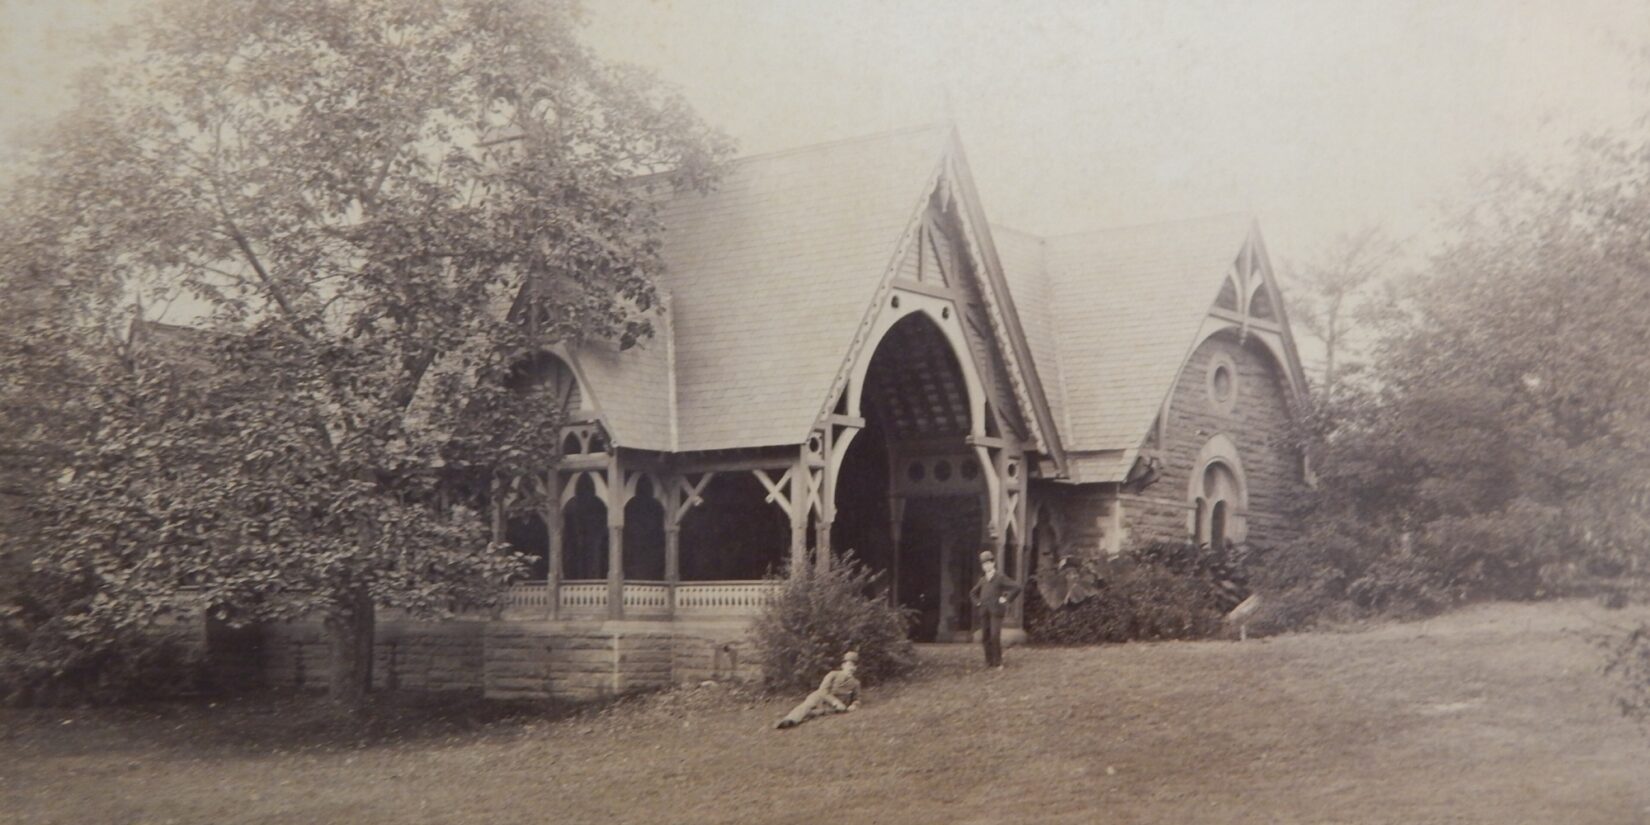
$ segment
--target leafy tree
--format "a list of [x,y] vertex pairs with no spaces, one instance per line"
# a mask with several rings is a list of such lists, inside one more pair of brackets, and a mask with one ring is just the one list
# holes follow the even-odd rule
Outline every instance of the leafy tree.
[[[512,389],[532,379],[522,368],[546,343],[591,340],[623,348],[649,335],[658,259],[658,190],[709,186],[727,143],[645,73],[604,63],[576,41],[577,9],[572,3],[519,0],[167,0],[120,37],[102,67],[84,82],[77,105],[28,159],[29,171],[6,203],[10,230],[0,242],[0,272],[8,279],[46,279],[60,298],[57,329],[66,349],[90,353],[84,404],[95,434],[71,443],[72,476],[47,498],[57,525],[41,569],[79,577],[96,592],[73,617],[86,640],[146,623],[186,586],[235,623],[322,615],[333,643],[332,695],[358,704],[369,687],[374,605],[432,614],[488,600],[520,561],[490,541],[482,501],[527,508],[539,490],[532,474],[554,458],[560,410]],[[136,302],[171,300],[179,293],[204,309],[199,332],[146,327],[148,344],[125,353],[96,345],[121,338]]]
[[1400,253],[1400,247],[1382,226],[1374,225],[1340,236],[1317,257],[1300,266],[1290,268],[1288,279],[1292,282],[1290,317],[1323,345],[1325,356],[1323,378],[1324,392],[1333,394],[1351,341],[1378,301],[1384,282]]
[[1641,516],[1650,497],[1650,395],[1650,264],[1650,144],[1598,140],[1579,147],[1573,164],[1557,175],[1507,169],[1490,179],[1483,197],[1454,215],[1450,237],[1421,274],[1405,285],[1383,315],[1368,378],[1324,401],[1310,422],[1320,483],[1306,533],[1315,547],[1335,549],[1344,597],[1374,610],[1401,604],[1425,606],[1479,596],[1528,598],[1580,588],[1642,582],[1650,571],[1650,523]]

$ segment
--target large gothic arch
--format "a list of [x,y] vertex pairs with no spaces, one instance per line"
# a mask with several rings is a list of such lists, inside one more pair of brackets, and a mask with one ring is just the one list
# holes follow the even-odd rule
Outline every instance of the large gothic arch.
[[837,404],[837,420],[854,422],[833,432],[824,497],[836,526],[831,544],[838,553],[849,550],[887,574],[890,598],[917,612],[916,637],[950,639],[972,631],[967,594],[978,571],[977,554],[983,546],[996,549],[1015,572],[1022,564],[1025,463],[1018,444],[1009,445],[991,426],[994,411],[953,301],[897,288],[887,295]]

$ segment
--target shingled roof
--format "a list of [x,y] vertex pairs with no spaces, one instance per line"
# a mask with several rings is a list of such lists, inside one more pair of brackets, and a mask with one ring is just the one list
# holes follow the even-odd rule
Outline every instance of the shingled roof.
[[[753,157],[734,162],[715,192],[678,194],[663,206],[665,273],[659,286],[670,296],[669,324],[635,354],[601,354],[597,367],[587,352],[576,355],[620,446],[691,451],[799,444],[807,437],[904,234],[926,202],[945,156],[949,127],[931,127]],[[634,406],[649,411],[642,415],[612,415],[620,408]],[[648,378],[637,380],[627,364],[647,367]],[[674,433],[668,415],[657,415],[658,410],[674,410]]]
[[[1069,431],[1065,388],[1058,346],[1053,296],[1046,272],[1046,243],[1042,237],[995,225],[991,230],[1005,278],[1020,316],[1022,328],[1056,425],[1062,436]],[[1073,446],[1065,442],[1068,451]]]
[[[627,351],[595,341],[572,353],[577,371],[618,446],[680,452],[794,445],[805,441],[894,260],[903,236],[921,214],[942,173],[950,169],[966,179],[966,163],[950,126],[936,126],[758,156],[734,162],[715,192],[671,195],[661,207],[665,272],[659,283],[667,309],[655,322],[656,336]],[[1047,427],[1069,460],[1060,465],[1071,482],[1118,482],[1127,474],[1225,279],[1248,242],[1260,243],[1251,217],[1228,215],[1043,238],[996,226],[979,240],[1001,266],[1005,306],[1018,314],[1010,334],[1025,338],[1018,359],[1032,363],[1031,403],[1047,402]]]
[[[929,127],[748,158],[733,163],[717,191],[676,195],[663,205],[665,274],[660,285],[669,300],[668,318],[651,341],[625,353],[594,348],[576,354],[582,374],[621,446],[654,450],[698,451],[798,444],[806,437],[908,226],[919,214],[946,160],[950,128]],[[1117,481],[1127,472],[1228,273],[1254,229],[1250,217],[1229,215],[1044,238],[996,226],[990,233],[1058,436],[1074,461],[1072,481]]]
[[1060,387],[1049,392],[1072,463],[1073,480],[1086,482],[1122,480],[1195,341],[1200,326],[1254,227],[1248,216],[1229,215],[1037,239],[1009,230],[995,230],[1006,270],[1024,316],[1037,311],[1045,317],[1025,323],[1045,387]]

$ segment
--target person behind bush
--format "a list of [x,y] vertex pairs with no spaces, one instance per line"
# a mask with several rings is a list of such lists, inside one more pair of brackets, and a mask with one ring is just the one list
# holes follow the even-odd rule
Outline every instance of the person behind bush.
[[859,681],[855,676],[859,657],[857,652],[850,651],[845,654],[840,669],[829,672],[818,688],[775,724],[776,729],[785,729],[793,727],[814,716],[831,713],[850,712],[858,708]]
[[978,608],[980,616],[980,626],[987,667],[1002,668],[1001,626],[1008,606],[1021,592],[1020,585],[998,572],[993,552],[988,550],[980,554],[982,576],[971,591],[972,603]]

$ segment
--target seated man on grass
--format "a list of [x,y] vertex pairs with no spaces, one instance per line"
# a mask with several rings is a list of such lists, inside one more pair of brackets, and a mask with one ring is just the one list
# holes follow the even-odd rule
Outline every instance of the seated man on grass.
[[817,690],[813,692],[775,725],[776,729],[784,729],[796,726],[812,716],[856,710],[859,683],[855,675],[859,658],[857,652],[850,651],[844,655],[841,668],[828,673]]

